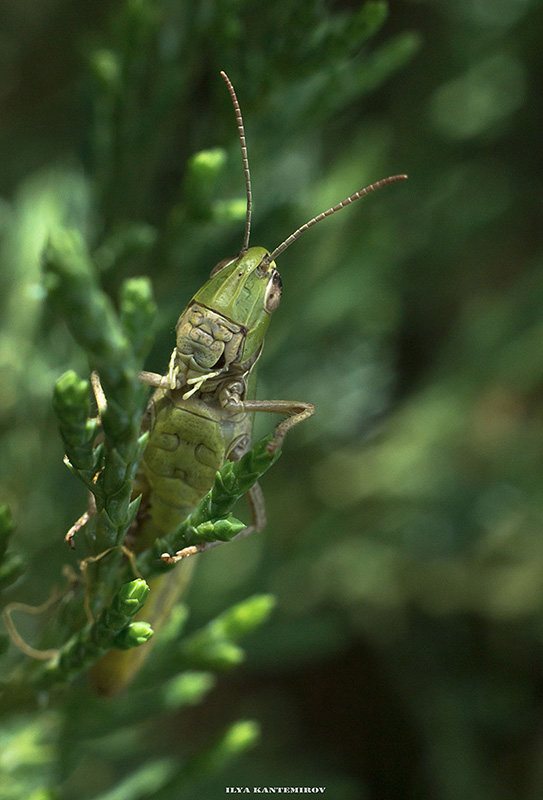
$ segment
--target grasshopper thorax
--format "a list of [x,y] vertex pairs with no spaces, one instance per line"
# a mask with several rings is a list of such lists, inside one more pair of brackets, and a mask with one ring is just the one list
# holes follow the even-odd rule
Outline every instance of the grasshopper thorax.
[[281,279],[273,261],[268,262],[269,252],[262,247],[252,247],[238,257],[222,261],[214,268],[209,279],[195,295],[177,322],[177,353],[191,371],[226,371],[254,361],[260,351],[272,312],[278,307],[281,295]]

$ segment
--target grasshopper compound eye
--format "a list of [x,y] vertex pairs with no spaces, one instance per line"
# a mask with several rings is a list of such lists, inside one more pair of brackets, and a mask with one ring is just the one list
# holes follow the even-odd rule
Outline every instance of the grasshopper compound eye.
[[266,292],[264,298],[264,310],[270,314],[278,308],[281,299],[282,291],[282,282],[278,271],[274,271],[266,289]]

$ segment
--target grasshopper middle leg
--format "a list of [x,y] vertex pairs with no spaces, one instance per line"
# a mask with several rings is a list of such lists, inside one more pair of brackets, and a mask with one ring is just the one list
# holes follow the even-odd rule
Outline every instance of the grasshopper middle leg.
[[287,415],[287,419],[279,423],[274,429],[274,440],[268,444],[268,451],[273,452],[280,447],[288,431],[296,425],[312,416],[315,410],[314,405],[306,402],[275,400],[265,401],[267,400],[243,401],[233,394],[225,399],[224,406],[233,411],[247,411],[264,412]]

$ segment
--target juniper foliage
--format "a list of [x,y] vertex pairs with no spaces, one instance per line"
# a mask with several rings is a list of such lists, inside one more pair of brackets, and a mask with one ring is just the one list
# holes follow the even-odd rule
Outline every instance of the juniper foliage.
[[[3,191],[13,197],[0,214],[4,262],[8,264],[3,311],[6,333],[2,409],[12,422],[5,431],[11,471],[5,474],[5,498],[14,510],[16,533],[7,505],[0,506],[0,587],[4,592],[23,572],[19,551],[27,553],[28,572],[5,598],[38,605],[51,592],[51,608],[30,618],[13,606],[12,618],[34,649],[57,653],[37,662],[2,639],[5,664],[1,689],[5,745],[18,750],[17,769],[4,768],[1,798],[55,796],[59,791],[73,797],[109,796],[108,780],[118,781],[115,797],[182,797],[211,790],[216,774],[257,742],[258,726],[248,719],[232,724],[210,744],[184,748],[181,760],[165,751],[144,752],[135,727],[129,728],[130,747],[111,751],[107,777],[90,754],[77,766],[84,743],[95,746],[119,729],[156,719],[202,701],[215,683],[212,673],[237,666],[246,658],[239,642],[266,621],[274,604],[270,595],[257,594],[222,611],[243,588],[224,594],[217,584],[216,607],[195,606],[191,630],[184,632],[186,609],[179,607],[159,637],[152,657],[127,695],[106,703],[89,695],[83,674],[107,649],[145,646],[153,631],[133,616],[144,606],[148,586],[130,573],[122,543],[139,507],[131,485],[147,439],[140,426],[147,395],[137,376],[144,363],[154,370],[164,369],[173,320],[214,263],[235,249],[245,212],[233,114],[217,72],[226,68],[240,93],[258,172],[255,236],[266,226],[270,240],[278,242],[308,214],[291,200],[294,193],[322,200],[326,190],[312,179],[322,159],[318,131],[396,72],[418,48],[418,37],[404,32],[373,43],[386,18],[386,3],[373,0],[346,12],[307,2],[270,8],[253,3],[188,6],[167,1],[124,0],[113,9],[101,8],[90,37],[82,19],[72,37],[62,25],[56,63],[64,69],[63,111],[50,93],[41,104],[41,116],[46,126],[56,114],[58,139],[43,139],[32,126],[5,164]],[[147,578],[166,568],[157,551],[232,539],[244,525],[231,516],[233,504],[273,463],[264,438],[244,459],[221,470],[213,489],[179,530],[138,557],[136,568]],[[63,534],[85,508],[91,492],[96,510],[76,533],[76,556],[61,548]],[[97,412],[87,375],[98,372],[107,404]],[[158,323],[149,279],[136,276],[148,272],[160,302]],[[51,392],[62,444],[57,440],[50,408]],[[63,447],[72,477],[59,473]],[[28,724],[12,712],[31,711]],[[300,183],[291,186],[293,167]],[[61,579],[61,564],[72,564]],[[70,5],[57,0],[59,13]],[[65,124],[68,115],[81,124]]]

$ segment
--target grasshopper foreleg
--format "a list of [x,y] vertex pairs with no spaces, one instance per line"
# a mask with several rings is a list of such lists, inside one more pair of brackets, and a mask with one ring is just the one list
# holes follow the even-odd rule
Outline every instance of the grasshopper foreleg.
[[172,390],[180,388],[186,384],[186,377],[179,369],[177,362],[177,348],[174,348],[170,360],[167,375],[162,375],[157,373],[146,371],[140,371],[139,376],[140,381],[144,384],[159,388],[171,389]]
[[170,388],[170,384],[169,377],[156,373],[145,371],[140,371],[139,376],[140,381],[145,384],[151,386],[159,388]]
[[[89,492],[89,500],[87,509],[71,527],[65,536],[65,542],[73,549],[75,548],[74,537],[82,527],[84,527],[89,520],[96,512],[96,503],[93,494]],[[107,406],[107,402],[100,379],[99,375],[97,371],[92,371],[90,376],[92,389],[94,394],[98,412],[98,421],[100,424],[102,414]]]

